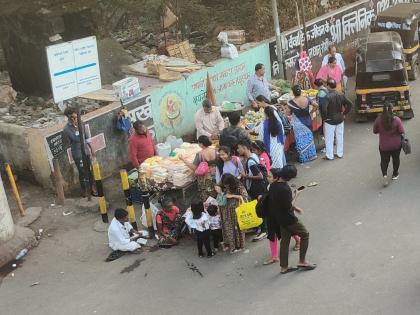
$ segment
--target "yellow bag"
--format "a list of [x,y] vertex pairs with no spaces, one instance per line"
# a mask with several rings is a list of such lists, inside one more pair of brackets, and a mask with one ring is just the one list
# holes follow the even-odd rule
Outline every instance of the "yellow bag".
[[256,210],[257,200],[253,200],[253,201],[245,203],[241,203],[237,209],[236,210],[237,222],[238,220],[239,227],[241,231],[257,227],[261,225],[263,221],[262,218],[257,217]]

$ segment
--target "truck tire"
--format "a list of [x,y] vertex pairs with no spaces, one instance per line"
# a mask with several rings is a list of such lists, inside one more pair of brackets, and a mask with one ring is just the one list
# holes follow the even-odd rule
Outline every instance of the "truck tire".
[[403,112],[402,120],[403,118],[403,120],[407,120],[413,118],[414,118],[414,113],[412,109],[410,109],[408,110]]

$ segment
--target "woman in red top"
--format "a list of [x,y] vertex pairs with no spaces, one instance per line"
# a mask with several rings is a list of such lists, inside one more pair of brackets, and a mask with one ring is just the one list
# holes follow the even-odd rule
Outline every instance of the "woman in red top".
[[157,213],[156,217],[156,221],[159,239],[159,246],[164,247],[170,247],[177,244],[180,234],[183,222],[183,220],[180,214],[179,208],[174,205],[172,200],[165,198],[160,202],[162,206],[162,210]]
[[388,186],[389,182],[387,175],[388,165],[392,156],[393,164],[393,171],[392,180],[397,180],[399,177],[400,155],[402,144],[402,140],[404,137],[404,128],[400,119],[400,118],[394,116],[391,103],[385,102],[383,113],[375,119],[373,130],[374,134],[379,134],[379,148],[381,159],[381,166],[382,174],[384,179],[383,183],[385,187]]

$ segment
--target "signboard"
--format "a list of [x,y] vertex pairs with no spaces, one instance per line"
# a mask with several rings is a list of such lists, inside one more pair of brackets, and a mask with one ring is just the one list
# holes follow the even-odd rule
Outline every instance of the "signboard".
[[64,144],[64,141],[63,132],[60,132],[46,137],[46,141],[53,158],[57,158],[58,157],[63,153],[65,152],[67,145]]
[[129,103],[126,107],[128,111],[131,122],[140,121],[148,128],[152,136],[155,137],[155,129],[152,111],[152,99],[151,95],[146,95],[148,96],[144,96],[137,100]]
[[125,105],[138,99],[141,97],[140,87],[138,78],[134,77],[128,77],[126,78],[121,80],[114,83],[113,84],[114,91],[117,97],[121,101],[123,105]]
[[96,37],[92,36],[85,38],[46,47],[51,83],[54,100],[57,103],[65,100],[74,97],[101,89],[101,80],[99,66]]

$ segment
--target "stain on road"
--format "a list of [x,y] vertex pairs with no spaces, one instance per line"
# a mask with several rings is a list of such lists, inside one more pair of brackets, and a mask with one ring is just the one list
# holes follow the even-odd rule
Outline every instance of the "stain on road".
[[136,260],[130,265],[126,267],[122,270],[121,270],[120,274],[132,272],[134,269],[138,268],[145,259],[143,257],[142,259],[138,259]]

